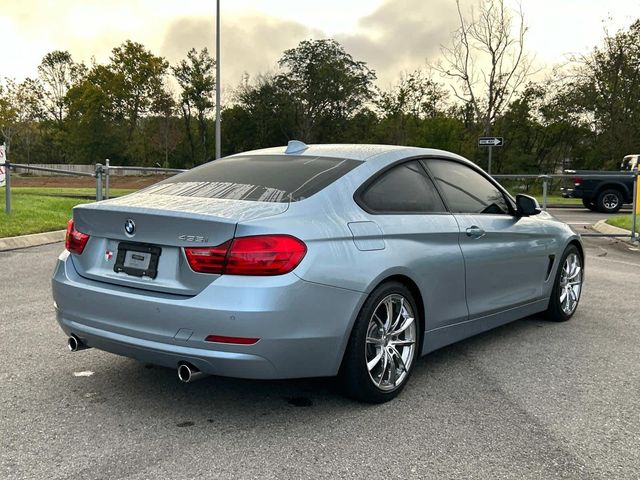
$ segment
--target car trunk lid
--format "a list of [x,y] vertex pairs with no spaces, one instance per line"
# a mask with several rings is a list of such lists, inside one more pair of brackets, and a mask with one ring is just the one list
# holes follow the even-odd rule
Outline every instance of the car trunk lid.
[[[120,198],[75,207],[73,213],[76,230],[89,234],[90,238],[83,254],[73,256],[74,265],[80,275],[92,279],[126,286],[189,296],[196,295],[219,276],[217,275],[197,273],[191,270],[183,251],[184,247],[215,246],[233,239],[237,222],[281,214],[287,210],[289,203],[279,203],[155,194],[153,188]],[[128,258],[126,265],[135,265],[136,257],[147,263],[142,276],[137,269],[122,268],[124,257]],[[150,252],[151,266],[147,258],[145,252]],[[157,267],[152,269],[153,260],[157,260]]]

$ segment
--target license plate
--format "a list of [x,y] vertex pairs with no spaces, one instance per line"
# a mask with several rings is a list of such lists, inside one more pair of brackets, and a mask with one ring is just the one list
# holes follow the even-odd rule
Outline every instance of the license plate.
[[161,248],[156,246],[126,242],[120,242],[118,246],[118,252],[114,268],[114,272],[123,272],[129,275],[140,277],[146,276],[155,279],[157,275],[158,260],[161,253]]

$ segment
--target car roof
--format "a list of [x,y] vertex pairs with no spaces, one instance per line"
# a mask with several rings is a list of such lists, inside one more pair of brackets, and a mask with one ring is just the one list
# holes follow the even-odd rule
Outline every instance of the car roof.
[[351,159],[361,161],[386,161],[389,157],[440,156],[454,158],[468,162],[466,159],[450,152],[436,149],[389,145],[367,144],[314,144],[310,145],[306,145],[307,148],[290,153],[286,153],[287,147],[284,146],[268,148],[246,152],[239,153],[231,156],[260,155],[290,155],[316,157],[328,157],[346,159]]

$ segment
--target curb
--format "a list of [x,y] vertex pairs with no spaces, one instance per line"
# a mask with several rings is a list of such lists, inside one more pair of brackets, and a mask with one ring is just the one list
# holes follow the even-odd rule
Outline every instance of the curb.
[[12,237],[0,238],[0,252],[13,250],[37,246],[60,242],[65,240],[66,230],[60,230],[56,231],[48,232]]
[[592,225],[592,229],[598,232],[603,234],[614,235],[625,235],[629,238],[617,238],[618,240],[634,245],[638,242],[632,242],[630,238],[631,236],[631,231],[611,225],[607,224],[605,219],[599,221]]

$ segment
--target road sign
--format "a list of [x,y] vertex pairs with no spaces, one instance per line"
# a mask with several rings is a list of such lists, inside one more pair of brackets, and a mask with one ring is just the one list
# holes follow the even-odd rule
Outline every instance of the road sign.
[[480,137],[479,140],[479,146],[484,146],[499,147],[503,146],[503,137]]
[[5,145],[0,145],[0,187],[4,187],[6,183],[6,172],[5,168],[6,154]]

